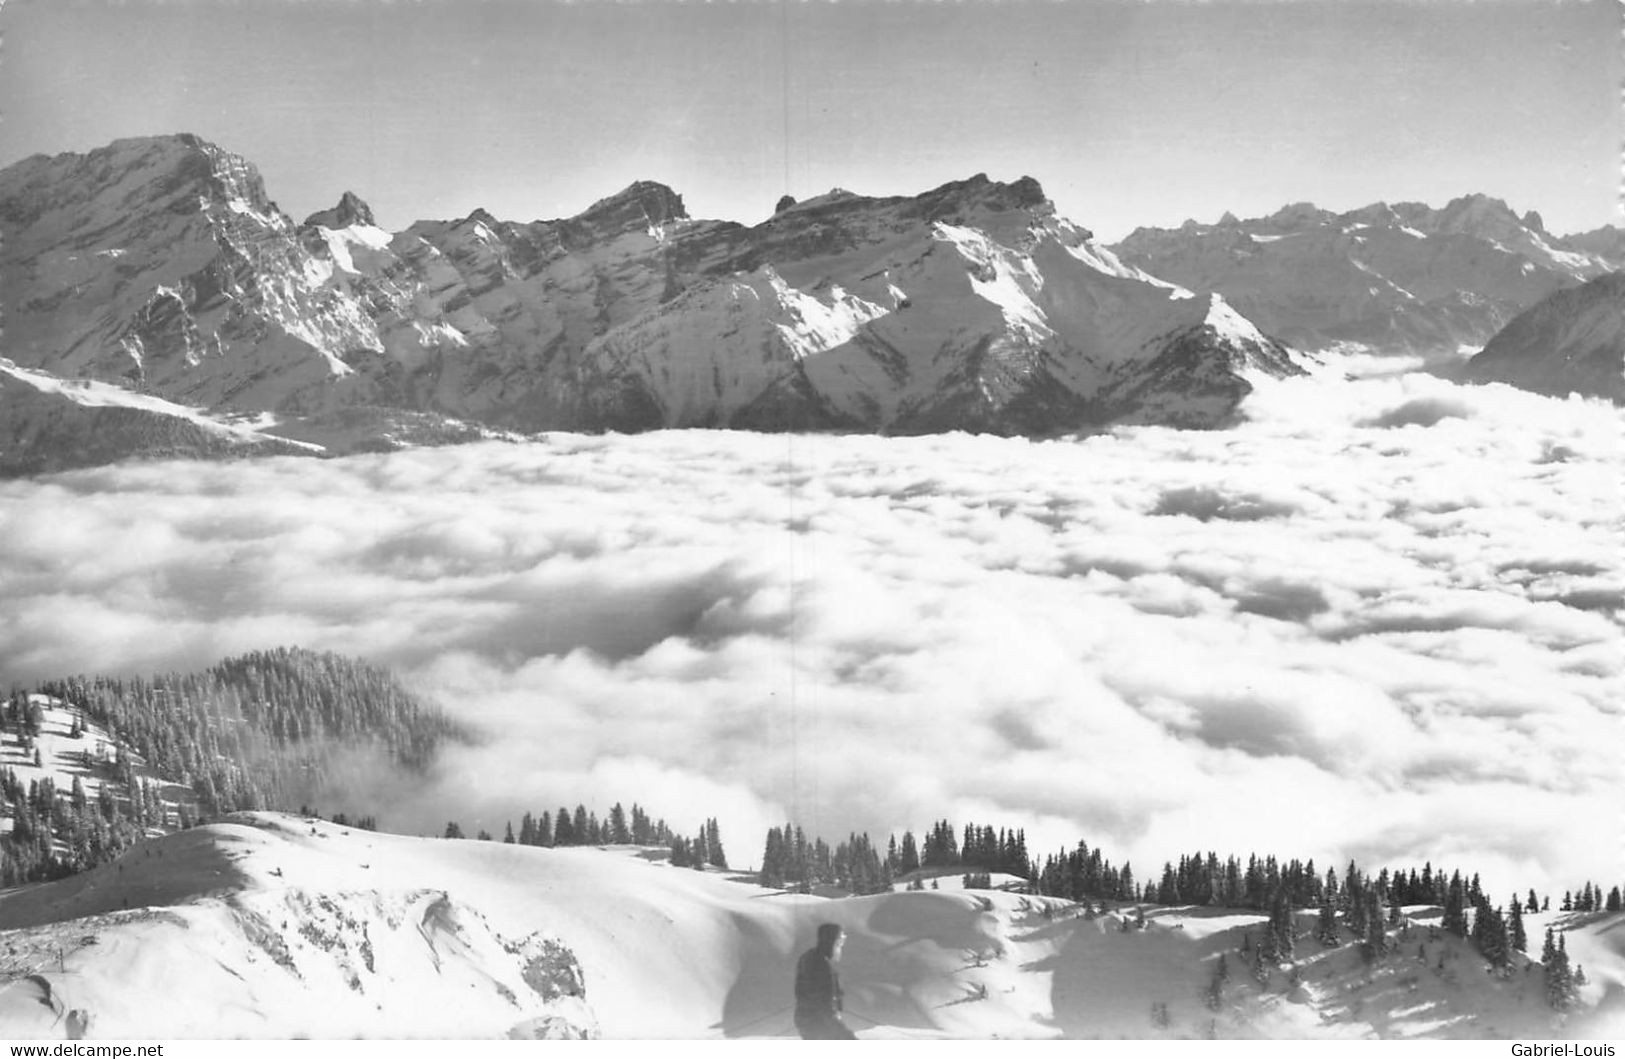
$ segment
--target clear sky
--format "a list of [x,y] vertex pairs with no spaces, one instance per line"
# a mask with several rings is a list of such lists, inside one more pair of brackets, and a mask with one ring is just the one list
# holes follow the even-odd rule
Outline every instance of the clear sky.
[[839,186],[866,194],[909,194],[981,171],[999,180],[1036,176],[1063,214],[1113,239],[1135,226],[1268,212],[1296,200],[1344,210],[1380,199],[1432,202],[1479,190],[1542,213],[1551,229],[1567,233],[1617,220],[1621,164],[1621,5],[1610,0],[1320,0],[1176,2],[1045,0],[568,3],[538,0],[11,0],[0,11],[5,57],[0,69],[0,165],[34,153],[88,149],[123,136],[190,130],[256,162],[278,204],[298,219],[354,189],[392,229],[420,218],[462,216],[478,205],[512,221],[568,215],[638,179],[659,179],[683,194],[692,215],[756,222],[786,190],[801,198]]

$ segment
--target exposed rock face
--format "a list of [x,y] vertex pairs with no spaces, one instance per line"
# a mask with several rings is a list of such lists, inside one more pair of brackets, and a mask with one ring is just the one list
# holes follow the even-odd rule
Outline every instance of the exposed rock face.
[[1188,222],[1179,229],[1138,229],[1115,248],[1125,261],[1196,290],[1215,290],[1266,331],[1299,348],[1320,349],[1346,344],[1388,352],[1450,351],[1483,343],[1518,312],[1550,294],[1625,265],[1625,244],[1603,232],[1564,240],[1548,234],[1537,212],[1520,218],[1499,199],[1471,194],[1437,209],[1416,203],[1378,203],[1340,215],[1299,202],[1266,217],[1239,221],[1229,213],[1214,226]]
[[370,207],[352,192],[346,191],[334,208],[314,214],[307,218],[302,226],[306,228],[323,227],[334,229],[348,228],[354,225],[374,226],[375,222]]
[[1467,377],[1477,381],[1498,381],[1541,393],[1563,396],[1573,393],[1625,402],[1625,273],[1615,273],[1596,278],[1580,287],[1555,293],[1515,318],[1467,365]]
[[368,206],[352,193],[298,226],[278,211],[251,165],[192,136],[120,141],[90,154],[32,158],[0,173],[0,270],[6,355],[23,368],[111,383],[208,409],[311,417],[362,407],[403,409],[521,430],[719,426],[774,430],[1053,432],[1126,417],[1197,425],[1221,421],[1257,377],[1297,371],[1289,355],[1221,301],[1195,296],[1122,263],[1086,231],[1056,217],[1036,180],[999,183],[980,175],[912,197],[874,199],[839,191],[785,206],[757,227],[688,218],[681,197],[663,185],[642,181],[568,219],[515,225],[479,211],[456,221],[421,221],[393,235],[377,227]]
[[258,173],[247,163],[191,136],[121,141],[89,154],[27,159],[0,174],[0,264],[5,354],[19,365],[44,369],[60,376],[115,382],[193,405],[246,409],[319,407],[332,398],[355,400],[355,372],[345,357],[380,345],[376,329],[361,307],[328,286],[331,267],[304,250],[293,226],[268,199]]

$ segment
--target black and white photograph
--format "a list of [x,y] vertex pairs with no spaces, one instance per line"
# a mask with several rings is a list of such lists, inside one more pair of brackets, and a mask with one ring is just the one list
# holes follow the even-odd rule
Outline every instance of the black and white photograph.
[[1615,0],[8,0],[0,26],[0,1041],[552,1040],[1597,1040],[1625,1038],[1625,6]]

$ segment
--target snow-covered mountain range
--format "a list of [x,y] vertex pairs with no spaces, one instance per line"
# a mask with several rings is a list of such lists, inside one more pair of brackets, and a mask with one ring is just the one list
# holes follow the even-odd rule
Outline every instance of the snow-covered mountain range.
[[1625,236],[1613,227],[1563,238],[1547,232],[1538,213],[1518,215],[1501,200],[1477,194],[1457,198],[1438,210],[1419,203],[1379,203],[1339,214],[1304,203],[1289,205],[1270,216],[1241,220],[1228,213],[1215,225],[1189,221],[1175,229],[1140,228],[1114,247],[1122,260],[1191,289],[1218,292],[1265,331],[1298,349],[1317,350],[1353,346],[1379,352],[1434,353],[1481,346],[1515,315],[1548,295],[1625,266]]
[[705,1038],[790,1036],[794,961],[820,921],[840,922],[849,934],[841,969],[848,1022],[866,1038],[1042,1038],[1047,1037],[1536,1038],[1617,1034],[1625,979],[1619,913],[1532,913],[1526,918],[1531,939],[1555,925],[1587,980],[1574,1009],[1560,1016],[1547,1003],[1540,966],[1520,954],[1495,974],[1465,940],[1440,929],[1438,907],[1406,907],[1388,929],[1387,952],[1371,959],[1345,931],[1335,948],[1314,940],[1315,912],[1301,912],[1296,958],[1250,965],[1267,916],[1220,908],[1080,905],[1058,898],[961,889],[953,876],[942,889],[834,899],[768,890],[722,871],[675,868],[640,847],[540,847],[385,835],[285,814],[249,813],[151,840],[84,874],[0,894],[0,1023],[12,1038],[373,1037],[526,1037]]
[[[5,473],[32,473],[128,455],[325,454],[552,429],[633,431],[664,427],[1049,434],[1127,421],[1192,426],[1223,424],[1257,380],[1301,371],[1291,349],[1438,353],[1483,345],[1513,316],[1544,298],[1625,265],[1625,238],[1616,228],[1562,238],[1498,200],[1470,195],[1438,209],[1407,202],[1335,214],[1303,203],[1257,219],[1138,230],[1113,249],[1057,214],[1033,179],[1000,184],[980,175],[911,197],[869,198],[838,190],[781,208],[759,225],[689,218],[678,193],[640,181],[569,219],[514,224],[482,212],[386,232],[353,192],[299,224],[276,207],[250,162],[190,135],[127,139],[84,154],[31,157],[0,172],[0,427]],[[1596,381],[1543,359],[1493,376],[1549,393]]]
[[280,433],[324,433],[324,424],[359,407],[425,413],[498,429],[629,429],[684,426],[920,432],[954,429],[1045,434],[1125,419],[1198,425],[1222,422],[1257,377],[1297,373],[1291,355],[1217,297],[1179,288],[1122,263],[1084,230],[1058,217],[1034,180],[1002,184],[978,176],[910,198],[873,199],[838,191],[783,209],[756,227],[688,218],[679,195],[658,183],[637,183],[568,220],[510,223],[483,213],[385,232],[353,193],[300,225],[279,211],[250,163],[192,136],[124,140],[90,153],[28,158],[0,173],[4,356],[21,370],[105,383],[215,414],[273,414]]

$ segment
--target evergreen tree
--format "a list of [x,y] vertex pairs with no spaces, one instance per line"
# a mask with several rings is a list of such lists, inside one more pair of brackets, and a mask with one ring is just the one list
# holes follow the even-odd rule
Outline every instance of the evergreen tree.
[[1266,960],[1271,963],[1278,963],[1292,958],[1295,951],[1295,935],[1292,911],[1285,889],[1279,887],[1270,901],[1269,918],[1260,947]]
[[1527,938],[1523,918],[1523,911],[1515,894],[1513,899],[1510,903],[1510,912],[1508,924],[1509,943],[1511,948],[1518,952],[1527,952]]
[[1320,907],[1316,933],[1317,940],[1323,945],[1329,947],[1336,947],[1340,941],[1334,908],[1331,895],[1326,894]]
[[462,839],[465,837],[459,824],[453,820],[447,823],[444,833],[444,837],[448,839]]
[[1374,961],[1383,957],[1387,951],[1387,942],[1383,915],[1377,890],[1373,888],[1366,893],[1364,917],[1366,928],[1361,948],[1362,954],[1367,961]]
[[1577,999],[1577,991],[1570,968],[1565,939],[1557,938],[1554,944],[1553,928],[1548,927],[1542,958],[1545,990],[1549,1005],[1555,1010],[1567,1011]]
[[707,828],[703,825],[690,845],[690,859],[689,866],[697,870],[703,870],[710,861],[710,854],[707,837]]
[[706,833],[708,857],[708,863],[726,871],[729,867],[727,858],[721,842],[719,825],[715,818],[709,818],[706,824]]
[[1490,965],[1498,970],[1510,967],[1512,945],[1505,919],[1500,912],[1489,904],[1488,899],[1480,896],[1475,909],[1471,938],[1475,947]]
[[578,844],[573,827],[569,811],[565,806],[560,806],[555,817],[553,840],[552,844],[557,847],[563,847]]
[[1451,877],[1445,900],[1441,925],[1448,932],[1464,939],[1469,934],[1466,913],[1466,889],[1458,870]]
[[921,865],[915,838],[912,831],[904,831],[899,857],[899,873],[906,874],[917,872]]
[[783,831],[775,826],[770,829],[767,835],[758,876],[758,884],[770,888],[783,888],[787,880],[788,853]]

